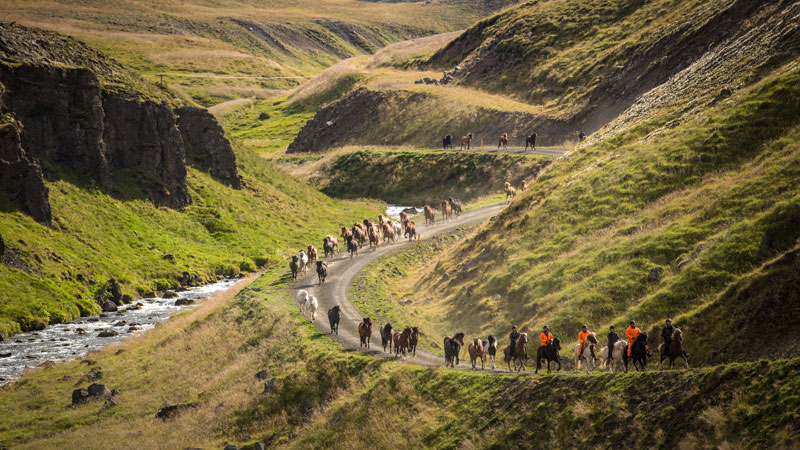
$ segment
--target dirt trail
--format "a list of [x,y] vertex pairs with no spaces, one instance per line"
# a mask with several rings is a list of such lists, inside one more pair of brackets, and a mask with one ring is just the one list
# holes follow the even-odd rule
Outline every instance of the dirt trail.
[[[328,274],[327,281],[319,287],[316,272],[310,268],[305,276],[301,277],[293,289],[293,295],[302,288],[317,297],[320,305],[314,323],[323,333],[330,334],[330,329],[326,312],[337,303],[341,307],[341,318],[338,336],[332,336],[345,346],[374,355],[394,359],[392,355],[382,351],[379,328],[385,324],[374,323],[370,350],[361,347],[357,327],[363,316],[348,300],[347,295],[355,275],[371,263],[395,250],[411,245],[407,239],[392,245],[383,245],[374,251],[367,247],[361,248],[358,255],[351,259],[344,253],[338,254],[334,258],[326,260],[328,265]],[[500,212],[505,205],[499,205],[466,212],[459,218],[429,226],[422,225],[419,229],[423,239],[452,230],[458,227],[484,221]],[[405,357],[405,361],[429,367],[443,366],[443,357],[417,350],[416,357]],[[462,360],[458,368],[465,369],[470,368],[468,355],[466,361]]]

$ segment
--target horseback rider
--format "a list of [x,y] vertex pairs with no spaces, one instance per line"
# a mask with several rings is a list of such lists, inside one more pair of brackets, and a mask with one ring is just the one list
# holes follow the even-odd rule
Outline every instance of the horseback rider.
[[625,334],[628,342],[627,352],[627,356],[631,357],[632,346],[636,339],[639,335],[641,331],[636,325],[635,321],[631,320]]
[[580,360],[581,360],[584,343],[588,335],[589,335],[588,326],[585,324],[583,324],[581,330],[578,335],[579,344],[578,357],[578,361],[577,363],[579,369],[580,367]]
[[520,333],[517,329],[517,325],[513,325],[509,336],[510,342],[510,353],[508,354],[513,354],[515,347],[516,342],[519,337],[520,337]]
[[609,330],[608,337],[608,361],[609,365],[612,361],[613,351],[614,344],[620,339],[619,335],[615,331],[614,325],[611,325]]
[[553,335],[549,332],[549,328],[546,324],[543,328],[543,332],[540,335],[540,342],[542,347],[546,347],[552,344],[554,338]]
[[674,328],[671,323],[671,319],[667,318],[666,321],[665,327],[663,327],[661,334],[663,340],[663,344],[661,354],[662,355],[668,351],[670,343],[672,342],[672,337],[674,330]]

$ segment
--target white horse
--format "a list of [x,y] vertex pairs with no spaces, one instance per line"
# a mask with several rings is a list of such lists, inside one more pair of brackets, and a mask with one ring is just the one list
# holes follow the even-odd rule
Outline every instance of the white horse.
[[[594,333],[589,333],[584,343],[583,350],[581,355],[578,354],[580,346],[580,344],[576,344],[574,349],[575,363],[576,367],[583,367],[587,373],[591,372],[594,369],[595,359],[593,355],[593,351],[597,346],[598,342]],[[585,360],[585,364],[579,365],[581,359]]]
[[389,220],[390,224],[392,227],[394,231],[395,236],[398,237],[402,236],[403,232],[401,224],[399,222]]
[[305,304],[309,296],[308,292],[305,290],[299,290],[296,294],[296,302],[298,307],[300,311],[304,314],[304,310]]
[[317,300],[315,296],[309,295],[305,302],[304,310],[310,312],[311,320],[313,323],[315,319],[315,313],[319,305]]
[[621,339],[620,338],[613,346],[612,364],[607,364],[608,358],[608,346],[604,346],[601,352],[601,369],[605,369],[607,365],[610,373],[614,373],[614,364],[618,362],[623,365],[623,356],[626,351],[627,353],[627,342]]
[[308,256],[302,248],[299,252],[299,253],[300,266],[305,274],[307,267],[309,259]]

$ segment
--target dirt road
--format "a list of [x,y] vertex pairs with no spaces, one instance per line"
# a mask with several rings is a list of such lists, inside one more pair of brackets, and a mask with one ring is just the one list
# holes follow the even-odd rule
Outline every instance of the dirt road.
[[[411,244],[416,241],[401,240],[394,244],[384,245],[373,251],[366,246],[359,250],[359,254],[351,259],[346,253],[340,253],[336,257],[327,260],[328,274],[326,282],[319,287],[316,272],[310,266],[307,274],[299,279],[293,290],[293,295],[302,288],[318,298],[319,306],[314,323],[324,333],[331,333],[326,311],[338,304],[341,309],[341,318],[338,337],[334,336],[345,346],[379,356],[390,357],[382,350],[379,329],[384,323],[374,323],[369,351],[361,346],[357,328],[363,317],[350,302],[347,297],[352,281],[356,274],[371,263],[393,251]],[[424,240],[434,235],[446,232],[461,226],[482,222],[500,212],[504,205],[499,205],[466,212],[458,218],[445,222],[437,221],[435,225],[427,226],[418,224],[418,230]],[[425,366],[440,366],[444,364],[443,357],[417,350],[416,357],[407,357],[406,361]],[[466,364],[462,361],[459,368],[469,368],[468,357]]]

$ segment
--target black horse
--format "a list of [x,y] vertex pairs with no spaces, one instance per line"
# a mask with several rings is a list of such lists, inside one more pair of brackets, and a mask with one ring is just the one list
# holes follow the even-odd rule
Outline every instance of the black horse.
[[555,338],[552,344],[547,346],[540,346],[537,352],[537,368],[535,372],[536,374],[540,368],[542,360],[547,359],[547,372],[551,374],[550,363],[554,361],[558,364],[558,371],[561,370],[560,358],[558,353],[561,349],[559,338]]
[[329,325],[330,323],[331,333],[338,335],[338,331],[340,319],[340,307],[341,306],[337,305],[328,310]]
[[[646,366],[648,354],[647,346],[648,344],[647,339],[648,337],[646,332],[641,331],[631,347],[631,356],[627,357],[627,352],[623,353],[623,360],[627,374],[628,368],[628,364],[631,360],[637,371],[644,371]],[[636,362],[641,362],[641,369],[640,369]]]
[[316,264],[316,271],[318,275],[319,284],[320,284],[324,283],[327,276],[327,265],[325,262],[321,261],[317,261]]
[[419,336],[419,331],[418,327],[412,327],[411,330],[409,353],[413,353],[414,357],[416,354],[416,349],[418,344]]
[[443,138],[443,145],[444,149],[451,148],[452,148],[452,136],[450,135],[448,135]]
[[525,149],[527,150],[529,146],[529,145],[534,151],[536,147],[536,143],[537,133],[533,133],[532,135],[528,136],[526,136],[526,144]]

